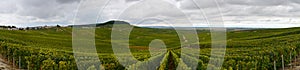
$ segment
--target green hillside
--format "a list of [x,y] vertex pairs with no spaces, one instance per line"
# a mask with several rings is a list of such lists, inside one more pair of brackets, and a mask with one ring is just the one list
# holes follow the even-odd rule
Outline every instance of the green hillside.
[[[15,63],[19,63],[18,60],[20,59],[10,60],[13,58],[19,58],[20,55],[21,63],[20,68],[33,70],[47,68],[51,67],[55,69],[77,69],[72,54],[72,27],[57,27],[59,28],[54,28],[35,30],[0,30],[0,47],[1,54],[3,58]],[[284,55],[284,60],[286,65],[292,60],[294,60],[289,57],[293,58],[299,54],[300,42],[300,28],[288,28],[284,29],[261,29],[253,30],[235,31],[231,31],[227,32],[227,48],[225,60],[222,69],[235,69],[233,70],[242,69],[257,69],[262,70],[269,69],[273,69],[273,61],[277,61],[276,67],[281,69],[281,55]],[[155,60],[155,58],[150,58],[150,54],[148,50],[148,46],[151,41],[155,39],[160,39],[164,41],[166,45],[169,49],[169,52],[165,54],[158,54],[157,57],[165,57],[163,60],[167,63],[171,61],[174,62],[180,62],[175,60],[169,60],[184,54],[179,54],[180,50],[178,49],[180,46],[180,42],[176,32],[174,29],[163,29],[145,28],[135,27],[131,33],[130,38],[130,47],[132,52],[137,59],[141,61],[148,60]],[[121,66],[116,60],[112,50],[111,43],[111,24],[104,25],[97,25],[95,34],[97,51],[98,51],[100,59],[105,69],[124,69],[125,67]],[[198,30],[199,41],[201,48],[200,54],[196,54],[186,53],[187,56],[192,56],[199,55],[199,63],[203,63],[196,69],[203,69],[210,65],[206,63],[208,63],[208,59],[211,55],[210,54],[210,32],[207,30]],[[52,62],[54,63],[52,66],[47,64]],[[167,65],[164,69],[168,69]],[[164,66],[160,66],[159,70],[160,69]],[[85,68],[90,68],[89,66]],[[62,66],[66,66],[62,68]],[[38,54],[40,55],[33,55]]]

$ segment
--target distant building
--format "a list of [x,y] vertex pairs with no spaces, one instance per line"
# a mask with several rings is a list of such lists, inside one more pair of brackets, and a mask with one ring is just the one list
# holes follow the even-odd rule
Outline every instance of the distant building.
[[17,28],[7,28],[7,30],[20,30]]

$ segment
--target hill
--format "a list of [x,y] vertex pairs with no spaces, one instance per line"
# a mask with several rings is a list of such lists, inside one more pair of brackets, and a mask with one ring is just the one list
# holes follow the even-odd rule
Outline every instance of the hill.
[[90,24],[76,25],[70,25],[67,27],[111,27],[115,24],[122,25],[129,25],[133,26],[129,23],[124,21],[123,21],[114,20],[110,21],[102,23]]

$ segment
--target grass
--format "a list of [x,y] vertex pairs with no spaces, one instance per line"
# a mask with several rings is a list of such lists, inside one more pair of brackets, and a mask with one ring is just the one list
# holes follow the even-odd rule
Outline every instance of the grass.
[[[0,30],[0,41],[5,41],[18,44],[21,44],[25,46],[44,48],[61,49],[68,51],[72,51],[72,28],[53,28],[51,29],[34,30],[22,31],[18,31]],[[287,29],[273,29],[255,30],[237,31],[233,31],[227,32],[227,38],[228,46],[226,47],[264,47],[264,45],[269,44],[274,44],[286,42],[292,42],[297,41],[300,39],[299,34],[300,28],[289,28]],[[153,40],[156,39],[160,39],[164,41],[168,48],[176,47],[180,47],[180,41],[175,30],[173,29],[161,29],[141,28],[134,28],[130,36],[130,43],[129,41],[130,46],[148,47],[149,43]],[[98,52],[99,51],[101,51],[101,53],[110,53],[112,52],[110,40],[111,28],[97,28],[95,34],[95,39]],[[207,31],[199,30],[198,33],[200,45],[203,47],[209,47],[210,45],[210,35],[209,31]]]

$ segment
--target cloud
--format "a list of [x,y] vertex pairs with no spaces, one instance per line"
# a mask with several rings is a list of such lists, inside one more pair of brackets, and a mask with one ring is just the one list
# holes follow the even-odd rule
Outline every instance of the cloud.
[[269,6],[280,5],[284,4],[288,2],[288,0],[224,0],[226,3],[236,5],[247,5],[262,6]]
[[[169,21],[173,22],[176,20],[183,19],[184,19],[185,15],[178,7],[173,4],[169,2],[165,1],[157,0],[144,0],[146,1],[141,1],[141,2],[131,6],[129,8],[125,9],[125,11],[121,13],[120,19],[129,21],[135,24],[142,21],[143,20],[149,20],[159,19],[163,21]],[[147,23],[147,22],[143,22],[145,23]],[[152,21],[148,21],[150,22]],[[176,23],[172,23],[174,24]]]
[[[143,19],[145,17],[155,17],[164,18],[164,20],[169,21],[176,20],[175,24],[183,24],[188,21],[183,20],[187,16],[194,24],[199,25],[205,24],[204,14],[211,19],[220,18],[220,10],[224,16],[224,18],[226,23],[235,24],[247,24],[254,23],[267,24],[270,22],[274,23],[277,21],[268,21],[275,17],[280,18],[290,18],[288,19],[278,19],[281,23],[288,22],[286,21],[292,19],[294,23],[299,23],[296,16],[300,16],[300,0],[112,0],[106,5],[107,0],[4,0],[0,2],[0,25],[8,25],[27,26],[31,26],[53,24],[60,24],[64,25],[71,24],[77,10],[77,8],[80,2],[83,3],[78,10],[77,18],[76,21],[83,24],[88,24],[98,22],[103,22],[114,19],[119,19],[118,17],[123,14],[123,16],[127,14],[127,17],[123,17],[119,20],[126,20],[135,21]],[[214,21],[222,22],[219,19]],[[104,5],[106,7],[103,9]],[[202,9],[204,13],[203,15]],[[202,10],[198,9],[201,8]]]
[[[26,24],[26,26],[32,26],[29,24],[35,25],[37,25],[33,23],[41,23],[41,25],[47,25],[47,23],[56,22],[58,23],[56,24],[68,24],[69,20],[70,20],[74,13],[74,11],[77,7],[79,2],[79,0],[5,0],[0,2],[1,5],[0,10],[0,16],[3,16],[0,24],[5,25],[10,25],[12,24],[18,26],[24,27],[24,24]],[[7,21],[11,21],[12,22],[7,22]]]
[[300,1],[298,0],[288,0],[292,3],[296,3],[300,4]]
[[[31,16],[39,18],[44,19],[55,17],[64,17],[65,15],[64,13],[68,12],[72,12],[72,10],[74,10],[77,5],[76,5],[72,2],[68,1],[70,0],[66,0],[58,1],[58,2],[54,0],[22,0],[24,1],[19,1],[21,2],[17,4],[18,8],[17,14],[24,16]],[[58,3],[59,2],[64,2],[64,4]],[[71,5],[73,6],[70,6]]]
[[79,2],[81,0],[56,0],[56,2],[64,4],[64,3],[68,3]]
[[5,1],[0,1],[0,6],[1,4],[0,9],[0,13],[15,13],[13,12],[17,11],[16,3],[17,4],[14,0],[3,0]]
[[139,1],[141,0],[124,0],[127,2],[134,2]]
[[222,3],[223,1],[216,0],[219,2],[215,2],[215,0],[183,0],[181,1],[180,2],[180,7],[183,9],[193,9],[208,8],[217,7],[217,3]]

